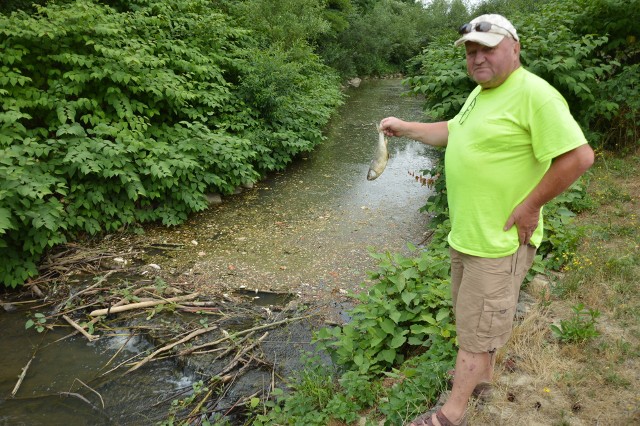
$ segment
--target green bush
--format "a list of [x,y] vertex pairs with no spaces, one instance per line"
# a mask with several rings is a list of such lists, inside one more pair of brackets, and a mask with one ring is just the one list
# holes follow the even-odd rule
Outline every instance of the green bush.
[[321,330],[315,335],[320,347],[328,350],[335,362],[347,369],[367,373],[379,372],[400,364],[410,355],[429,348],[438,336],[454,341],[455,335],[449,285],[449,270],[448,253],[444,250],[428,250],[420,252],[415,258],[408,258],[398,254],[372,253],[372,257],[379,260],[378,270],[370,274],[370,278],[377,281],[367,292],[355,297],[360,301],[351,312],[351,322],[341,327]]
[[[239,185],[254,182],[268,170],[282,169],[296,154],[309,150],[323,139],[320,131],[341,99],[335,76],[306,48],[274,49],[250,63],[256,44],[242,28],[235,27],[228,16],[213,11],[207,0],[183,0],[176,2],[141,0],[132,5],[134,12],[120,13],[87,0],[79,0],[71,4],[41,8],[37,14],[15,13],[10,17],[0,14],[0,93],[4,98],[0,111],[0,244],[0,281],[14,287],[37,274],[37,262],[44,251],[79,235],[115,231],[137,223],[159,221],[168,226],[183,222],[191,212],[206,209],[205,192],[231,193]],[[266,65],[273,60],[283,69],[275,70]]]
[[[567,99],[572,112],[593,144],[620,153],[633,152],[639,145],[640,100],[638,82],[640,78],[640,44],[636,26],[631,23],[640,20],[640,5],[638,1],[605,0],[572,2],[564,0],[531,4],[535,13],[526,8],[513,8],[511,2],[491,1],[478,9],[482,13],[503,13],[510,18],[518,30],[522,46],[521,57],[523,65],[552,84]],[[421,54],[412,59],[419,74],[406,79],[413,93],[425,95],[427,115],[435,120],[452,118],[458,111],[474,85],[467,76],[463,50],[451,46],[457,35],[452,31],[435,40]]]
[[599,310],[590,309],[586,309],[582,303],[572,307],[573,314],[571,318],[567,320],[561,320],[559,325],[550,325],[551,332],[562,342],[567,343],[582,343],[598,336],[599,334],[595,327],[596,321],[600,314]]

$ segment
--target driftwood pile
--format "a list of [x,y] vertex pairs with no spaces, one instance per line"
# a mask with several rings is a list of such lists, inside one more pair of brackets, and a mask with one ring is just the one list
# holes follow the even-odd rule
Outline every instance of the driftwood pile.
[[[105,259],[118,257],[112,254],[85,253],[76,255],[74,263],[69,260],[70,253],[52,260],[45,274],[31,284],[30,288],[36,295],[41,294],[43,303],[36,307],[45,314],[44,328],[71,327],[69,336],[80,334],[90,342],[124,332],[144,335],[152,340],[156,346],[151,350],[137,354],[103,372],[99,378],[109,375],[115,378],[145,367],[157,360],[171,358],[184,365],[189,357],[207,354],[218,364],[217,371],[207,377],[207,392],[192,401],[191,405],[171,415],[181,423],[200,424],[212,413],[227,415],[234,410],[243,410],[246,404],[260,392],[244,396],[220,413],[216,407],[230,385],[249,370],[255,368],[269,369],[272,380],[270,390],[274,389],[277,375],[275,366],[265,358],[260,346],[272,329],[310,317],[253,306],[244,299],[220,295],[212,300],[178,285],[172,285],[159,278],[153,279],[143,275],[133,282],[131,270],[125,275],[122,268],[104,270]],[[60,285],[56,278],[68,274],[72,266],[90,274],[100,271],[89,286]],[[16,397],[36,352],[23,369],[11,395]],[[230,329],[224,326],[237,316],[246,324],[248,318],[251,325],[240,329]],[[173,322],[174,328],[163,327],[161,322],[153,320],[162,315],[172,315],[179,319]],[[89,401],[79,393],[67,392],[65,396],[76,397],[91,405]],[[87,384],[82,385],[103,399],[98,392]],[[123,350],[124,345],[112,356],[112,361]],[[45,293],[41,288],[50,287]]]

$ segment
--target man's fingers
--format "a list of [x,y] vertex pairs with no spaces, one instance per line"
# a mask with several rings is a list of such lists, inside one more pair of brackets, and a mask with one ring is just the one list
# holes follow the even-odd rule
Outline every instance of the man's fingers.
[[504,231],[508,231],[515,223],[515,219],[513,215],[511,215],[508,219],[503,229]]

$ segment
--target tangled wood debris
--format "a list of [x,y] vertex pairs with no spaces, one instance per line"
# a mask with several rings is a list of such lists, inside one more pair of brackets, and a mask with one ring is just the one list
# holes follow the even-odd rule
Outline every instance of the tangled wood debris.
[[[47,308],[42,325],[45,333],[55,327],[72,326],[71,335],[80,334],[91,343],[124,331],[132,336],[142,334],[153,343],[154,347],[129,357],[116,365],[110,366],[128,342],[123,343],[104,368],[111,367],[93,379],[100,383],[131,373],[161,359],[173,358],[178,366],[197,365],[190,362],[192,357],[209,357],[199,365],[217,365],[208,371],[196,371],[202,377],[207,377],[207,392],[193,399],[190,405],[181,405],[182,411],[171,413],[172,418],[192,424],[201,424],[212,412],[224,415],[245,409],[245,403],[257,395],[267,393],[275,387],[276,366],[264,356],[261,346],[271,330],[312,317],[314,315],[297,315],[284,309],[271,309],[259,308],[242,297],[221,296],[208,297],[192,291],[183,284],[170,284],[159,277],[136,275],[130,269],[123,275],[121,266],[105,270],[106,260],[118,257],[114,254],[101,254],[93,252],[71,253],[79,248],[71,246],[62,254],[50,257],[43,275],[30,286],[40,286],[47,294],[39,308]],[[222,407],[220,403],[234,383],[251,369],[266,369],[272,381],[266,389],[258,389],[250,395],[241,397],[229,406]],[[79,392],[68,391],[58,395],[74,397],[87,402],[93,409],[101,410]],[[30,366],[29,359],[11,395],[16,396]],[[59,281],[62,276],[74,276],[80,285]],[[84,387],[101,397],[96,390],[83,382]]]

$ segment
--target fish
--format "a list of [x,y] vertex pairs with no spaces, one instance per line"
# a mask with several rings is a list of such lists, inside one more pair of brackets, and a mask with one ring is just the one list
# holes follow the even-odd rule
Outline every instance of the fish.
[[384,134],[380,128],[379,124],[375,124],[378,132],[378,141],[375,154],[373,159],[370,165],[367,176],[367,180],[371,181],[376,179],[382,174],[386,167],[389,157],[388,148],[387,150],[388,141]]

